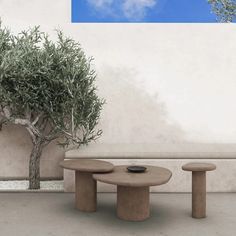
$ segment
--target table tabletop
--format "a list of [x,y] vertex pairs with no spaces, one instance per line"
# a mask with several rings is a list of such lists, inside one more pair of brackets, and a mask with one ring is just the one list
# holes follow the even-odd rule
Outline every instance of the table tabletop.
[[81,159],[77,160],[65,160],[60,163],[60,166],[63,168],[77,171],[90,172],[95,172],[99,173],[108,172],[112,171],[114,167],[112,163],[104,161],[99,160],[87,159]]
[[215,165],[211,163],[206,163],[196,162],[194,163],[193,161],[192,163],[188,163],[182,166],[182,169],[186,171],[194,171],[192,172],[197,171],[195,172],[202,171],[211,171],[216,169],[216,165]]
[[128,172],[127,167],[129,166],[125,165],[120,165],[122,166],[115,166],[112,172],[108,173],[100,174],[93,174],[93,178],[97,180],[105,183],[118,185],[121,186],[139,187],[152,186],[160,185],[164,184],[168,182],[172,175],[171,171],[165,168],[154,166],[147,165],[143,165],[148,169],[145,172],[141,173],[134,173]]

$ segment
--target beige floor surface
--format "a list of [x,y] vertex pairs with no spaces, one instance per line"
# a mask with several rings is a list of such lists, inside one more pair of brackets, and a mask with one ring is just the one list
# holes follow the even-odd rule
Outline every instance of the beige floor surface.
[[98,211],[95,213],[83,213],[74,209],[74,195],[65,193],[0,193],[0,236],[99,236],[196,236],[234,236],[236,233],[236,194],[208,194],[208,204],[207,211],[209,216],[205,219],[198,220],[190,218],[191,200],[191,194],[151,194],[151,203],[152,209],[151,218],[143,222],[128,222],[120,220],[116,216],[115,194],[98,194]]

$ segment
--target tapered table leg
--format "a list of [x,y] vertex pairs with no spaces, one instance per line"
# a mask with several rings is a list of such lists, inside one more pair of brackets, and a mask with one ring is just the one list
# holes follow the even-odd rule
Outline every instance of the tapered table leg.
[[131,221],[142,221],[148,218],[149,218],[150,214],[149,197],[149,187],[137,187],[121,186],[117,186],[117,213],[118,217],[124,220]]
[[88,172],[75,171],[75,200],[76,208],[80,210],[80,211],[89,212],[94,212],[96,211],[97,201],[97,183],[92,177],[92,173]]
[[206,216],[206,172],[204,171],[195,171],[197,172],[192,172],[192,217],[195,218],[205,218]]

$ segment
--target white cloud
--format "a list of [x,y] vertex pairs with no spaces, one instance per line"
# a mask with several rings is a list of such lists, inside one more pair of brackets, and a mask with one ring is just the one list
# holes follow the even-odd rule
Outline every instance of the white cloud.
[[151,8],[155,6],[156,4],[156,0],[125,0],[123,3],[122,7],[123,11],[125,17],[129,19],[134,19],[138,20],[144,18],[146,14],[146,11]]
[[95,8],[99,9],[100,8],[105,8],[111,5],[113,5],[111,4],[115,1],[113,0],[87,0],[87,2]]
[[144,18],[145,18],[148,9],[150,9],[156,5],[157,0],[87,0],[88,3],[96,10],[100,12],[103,16],[108,16],[106,15],[112,16],[118,18],[125,18],[129,20],[140,20]]

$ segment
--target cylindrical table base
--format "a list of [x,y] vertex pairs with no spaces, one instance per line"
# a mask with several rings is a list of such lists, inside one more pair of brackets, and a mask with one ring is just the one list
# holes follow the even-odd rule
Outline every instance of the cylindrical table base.
[[77,171],[75,173],[75,200],[76,208],[82,211],[87,212],[94,212],[96,211],[97,201],[97,182],[93,179],[92,174],[92,173]]
[[124,220],[131,221],[142,221],[146,219],[150,216],[149,195],[149,187],[135,187],[121,186],[117,186],[117,216],[122,219]]
[[197,172],[192,172],[192,217],[195,218],[205,218],[206,216],[206,172],[204,171],[201,171]]

